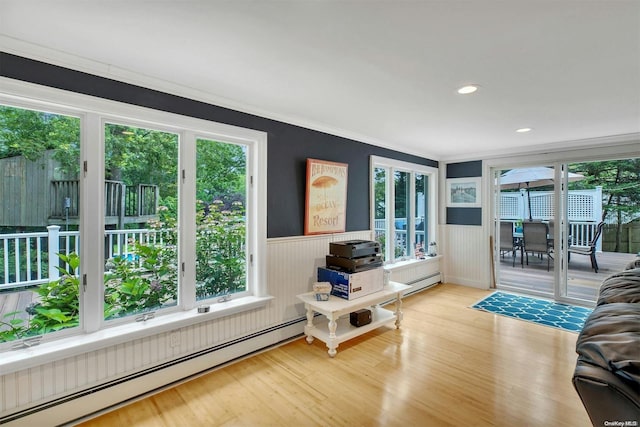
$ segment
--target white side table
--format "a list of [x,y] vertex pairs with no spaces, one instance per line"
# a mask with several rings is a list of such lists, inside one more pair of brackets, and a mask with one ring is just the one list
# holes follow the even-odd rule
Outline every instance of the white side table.
[[[402,318],[402,293],[412,287],[396,282],[391,282],[381,290],[381,291],[352,300],[347,300],[331,295],[328,301],[317,301],[314,292],[305,293],[296,296],[305,304],[307,323],[304,330],[307,342],[311,344],[315,337],[327,344],[329,357],[334,357],[337,353],[337,348],[340,343],[368,332],[386,324],[393,323],[399,328]],[[366,325],[357,327],[350,324],[349,314],[360,309],[369,308],[372,312],[372,322]],[[381,307],[380,303],[387,302],[395,300],[395,312]],[[326,319],[314,319],[314,312],[324,315]]]

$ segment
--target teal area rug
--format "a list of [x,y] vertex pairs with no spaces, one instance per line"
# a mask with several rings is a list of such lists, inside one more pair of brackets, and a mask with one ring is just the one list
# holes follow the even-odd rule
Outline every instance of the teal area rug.
[[496,291],[473,305],[471,308],[528,321],[573,332],[579,332],[582,328],[586,319],[592,311],[592,309],[578,306],[555,302],[553,301]]

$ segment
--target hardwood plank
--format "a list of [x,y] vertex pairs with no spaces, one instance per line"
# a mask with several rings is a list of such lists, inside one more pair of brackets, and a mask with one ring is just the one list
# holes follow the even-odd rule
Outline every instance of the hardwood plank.
[[574,350],[577,334],[475,310],[468,307],[490,292],[467,287],[445,284],[406,298],[403,305],[404,319],[401,329],[385,327],[341,344],[335,358],[328,358],[325,344],[317,340],[309,346],[302,338],[212,372],[193,380],[87,421],[79,425],[86,427],[121,425],[159,427],[179,425],[208,426],[260,426],[264,425],[329,426],[366,425],[404,426],[409,425],[436,426],[508,426],[590,425],[588,417],[571,383],[571,378],[577,357]]

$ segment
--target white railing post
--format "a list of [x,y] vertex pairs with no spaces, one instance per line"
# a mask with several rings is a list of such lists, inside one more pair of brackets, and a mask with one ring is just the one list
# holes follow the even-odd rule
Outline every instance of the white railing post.
[[[596,224],[603,220],[602,215],[602,186],[596,186],[595,193],[594,220]],[[602,233],[596,244],[596,251],[601,253],[602,249],[602,243],[604,240],[604,229]]]
[[59,259],[58,255],[59,249],[59,236],[60,226],[52,225],[47,227],[48,233],[48,265],[49,281],[53,281],[59,279],[59,272],[57,268],[56,268],[59,264]]

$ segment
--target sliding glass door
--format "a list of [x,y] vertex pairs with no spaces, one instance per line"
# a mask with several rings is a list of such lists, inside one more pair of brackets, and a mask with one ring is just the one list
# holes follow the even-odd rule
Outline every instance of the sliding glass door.
[[554,295],[555,252],[556,204],[556,171],[554,165],[531,166],[495,170],[496,186],[496,214],[495,219],[496,243],[495,264],[497,268],[496,274],[498,286],[503,288],[516,290],[539,295],[550,296]]
[[634,237],[640,228],[640,158],[596,161],[577,163],[556,163],[539,166],[500,167],[492,170],[494,181],[494,229],[495,245],[494,258],[496,285],[499,288],[550,297],[559,300],[588,303],[595,301],[600,284],[605,277],[623,269],[640,250],[640,244]]
[[565,295],[569,298],[595,300],[600,285],[605,277],[620,271],[640,253],[640,210],[640,158],[593,161],[567,164],[569,171],[583,175],[585,179],[569,183],[567,195],[567,258],[566,291]]

